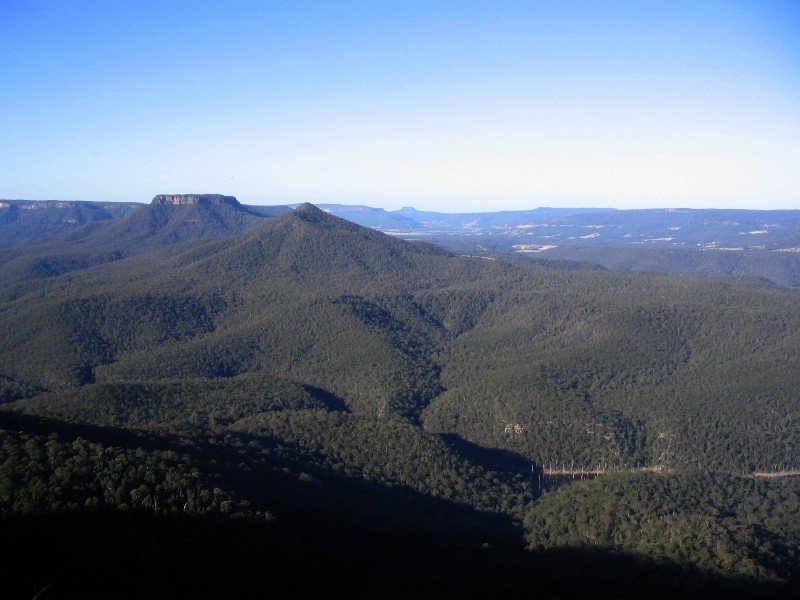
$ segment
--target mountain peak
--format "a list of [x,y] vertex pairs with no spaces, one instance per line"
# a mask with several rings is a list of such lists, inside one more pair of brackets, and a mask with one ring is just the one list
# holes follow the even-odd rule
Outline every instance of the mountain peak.
[[304,219],[304,220],[312,222],[318,222],[331,217],[328,213],[322,210],[313,204],[306,202],[295,208],[291,214]]
[[219,194],[161,194],[155,196],[151,202],[152,205],[170,205],[174,206],[189,205],[221,205],[225,204],[238,207],[240,204],[234,196],[226,196]]

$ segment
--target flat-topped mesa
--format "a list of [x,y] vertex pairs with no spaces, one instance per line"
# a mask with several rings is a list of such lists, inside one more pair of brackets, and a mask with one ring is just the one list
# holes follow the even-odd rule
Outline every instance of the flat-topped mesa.
[[161,194],[155,196],[151,202],[154,205],[170,205],[174,206],[189,205],[221,205],[225,204],[233,206],[240,206],[240,204],[234,196],[226,196],[219,194]]

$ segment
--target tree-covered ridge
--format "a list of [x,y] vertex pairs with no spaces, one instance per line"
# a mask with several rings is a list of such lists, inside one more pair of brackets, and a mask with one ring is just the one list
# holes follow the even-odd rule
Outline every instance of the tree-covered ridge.
[[516,451],[538,464],[578,462],[582,467],[688,466],[727,471],[771,470],[776,464],[798,464],[796,383],[800,380],[797,295],[783,290],[757,288],[707,280],[624,275],[597,271],[568,271],[455,256],[425,245],[410,244],[349,224],[309,206],[270,221],[242,236],[159,256],[157,272],[143,255],[118,263],[118,268],[93,269],[40,286],[5,305],[0,321],[5,397],[22,397],[24,389],[51,389],[84,383],[237,376],[257,372],[321,388],[360,414],[422,418],[430,431],[456,434],[474,443]]
[[193,436],[203,432],[222,435],[234,432],[251,436],[251,444],[276,449],[293,460],[344,476],[372,481],[391,486],[405,486],[427,495],[450,500],[482,509],[512,514],[520,519],[522,506],[532,497],[530,482],[518,475],[489,470],[463,457],[445,441],[399,419],[367,418],[345,413],[335,398],[328,397],[319,390],[263,377],[245,375],[234,378],[172,382],[146,382],[134,384],[96,384],[18,402],[14,407],[26,413],[73,423],[89,423],[97,426],[130,428]]
[[0,200],[0,247],[7,247],[72,231],[88,223],[111,220],[122,217],[139,207],[136,203],[108,202],[62,201]]
[[751,478],[716,476],[694,472],[685,474],[660,474],[614,475],[568,485],[546,495],[530,507],[524,519],[531,548],[543,549],[566,546],[600,547],[654,557],[658,559],[691,563],[708,570],[760,578],[789,578],[798,576],[798,549],[800,545],[800,529],[797,518],[800,507],[800,483],[796,480],[765,481]]
[[11,429],[0,429],[0,519],[19,514],[57,513],[62,511],[95,510],[145,511],[152,514],[238,514],[263,517],[263,512],[256,515],[251,511],[248,502],[237,499],[235,494],[217,487],[200,472],[187,455],[169,451],[119,448],[79,437],[66,440],[55,433],[44,435]]
[[[218,435],[172,438],[114,430],[74,426],[3,414],[0,435],[0,534],[16,550],[7,560],[10,575],[0,582],[0,591],[14,598],[44,591],[59,597],[140,597],[156,590],[174,597],[213,597],[232,592],[247,595],[264,591],[374,597],[375,590],[389,590],[388,597],[506,597],[526,588],[545,598],[589,594],[619,598],[692,596],[747,597],[791,591],[774,583],[709,576],[692,568],[625,555],[561,549],[524,552],[504,536],[515,531],[488,511],[471,511],[468,506],[432,499],[395,483],[384,486],[342,473],[335,463],[295,461],[298,448],[257,436]],[[378,440],[396,439],[397,430],[380,431],[388,422],[375,420]],[[357,445],[369,443],[368,436],[361,436]]]
[[425,495],[449,500],[474,507],[480,510],[493,511],[520,518],[522,506],[532,498],[530,482],[521,476],[489,470],[462,457],[446,442],[398,419],[381,420],[342,413],[315,411],[287,411],[264,413],[242,419],[232,424],[229,429],[273,440],[292,448],[310,464],[317,464],[340,474],[392,486],[406,486]]
[[[58,276],[0,285],[0,418],[89,430],[103,447],[176,452],[255,510],[270,511],[292,531],[305,531],[304,518],[340,532],[358,530],[365,540],[398,533],[445,544],[520,544],[525,516],[530,544],[549,553],[594,535],[603,549],[724,573],[785,580],[795,577],[792,526],[778,530],[797,513],[792,494],[782,496],[783,510],[764,505],[784,483],[742,480],[748,472],[798,468],[800,297],[788,290],[702,279],[623,274],[454,255],[426,244],[409,244],[305,206],[292,213],[265,221],[239,236],[179,243]],[[539,496],[541,471],[564,468],[613,474]],[[637,494],[630,520],[615,517],[614,535],[597,531],[596,506],[611,507],[630,489]],[[740,524],[748,514],[770,520],[763,530]],[[649,518],[668,510],[679,514],[675,520]],[[758,555],[746,554],[750,538],[756,539]],[[662,475],[641,475],[641,468],[662,470]],[[691,543],[684,540],[695,529],[704,533]],[[568,495],[585,489],[589,502]],[[575,511],[590,520],[578,529]],[[724,486],[722,497],[704,489]],[[545,491],[555,483],[545,472]]]
[[[488,470],[459,456],[452,446],[399,420],[381,420],[315,410],[284,410],[247,417],[227,427],[215,423],[202,447],[184,437],[175,450],[123,449],[79,438],[64,443],[64,435],[6,431],[3,449],[7,459],[1,469],[11,513],[95,509],[136,510],[166,515],[189,510],[206,514],[238,514],[252,518],[275,517],[262,510],[269,497],[275,503],[281,496],[280,484],[264,496],[265,489],[253,496],[262,468],[282,478],[286,468],[275,469],[276,462],[301,466],[297,480],[338,494],[330,484],[330,477],[368,482],[456,502],[461,505],[524,520],[529,547],[539,551],[578,546],[651,557],[666,564],[675,562],[713,572],[779,580],[796,577],[798,490],[796,482],[713,476],[701,473],[614,475],[564,486],[533,501],[534,484],[526,477]],[[465,513],[455,520],[487,536],[486,524]],[[89,409],[78,421],[103,420],[103,413]],[[196,489],[199,481],[206,481],[210,474],[215,489]],[[325,503],[335,507],[339,501],[327,495]],[[439,525],[449,532],[456,522]],[[133,444],[151,444],[145,436]],[[81,506],[73,498],[87,498]],[[194,502],[179,506],[188,497]]]
[[759,278],[765,283],[772,283],[792,288],[800,288],[800,253],[790,252],[754,250],[738,252],[722,251],[711,251],[687,248],[675,249],[653,248],[593,248],[578,246],[569,246],[550,251],[546,255],[548,259],[561,259],[579,261],[591,261],[612,270],[629,271],[657,272],[672,275],[701,275],[714,277]]
[[[146,350],[163,344],[184,341],[214,329],[214,319],[225,307],[225,299],[212,294],[186,295],[132,292],[130,295],[105,293],[92,296],[74,297],[55,302],[44,302],[34,307],[22,302],[17,305],[18,310],[12,310],[1,326],[3,333],[0,348],[9,349],[5,368],[19,372],[24,379],[40,382],[45,389],[93,383],[95,367],[114,361],[119,355],[137,350]],[[41,357],[54,352],[58,353],[56,362],[42,362]],[[31,323],[27,328],[19,328],[19,322]]]
[[700,467],[727,470],[754,470],[759,463],[798,462],[796,390],[800,375],[797,346],[800,325],[795,312],[784,312],[798,300],[795,295],[694,280],[677,280],[653,276],[633,278],[607,273],[559,272],[557,278],[566,289],[582,289],[583,294],[555,294],[544,286],[497,299],[478,325],[446,347],[441,381],[447,390],[424,412],[426,426],[437,431],[455,431],[472,441],[526,453],[540,463],[575,463],[594,468],[598,463],[626,467],[641,464]]
[[[658,272],[668,274],[743,278],[790,287],[800,286],[800,238],[799,211],[552,209],[462,214],[431,213],[408,208],[390,212],[364,206],[322,205],[323,210],[365,226],[411,239],[420,237],[456,252],[483,256],[500,253],[563,265],[573,261],[617,270]],[[259,222],[253,215],[276,217],[291,211],[289,206],[251,206],[218,194],[160,195],[141,215],[163,215],[165,207],[185,209],[158,225],[158,219],[129,219],[138,227],[102,227],[81,242],[91,227],[68,240],[81,243],[68,249],[62,237],[56,244],[44,244],[39,249],[37,262],[14,264],[14,276],[25,278],[47,277],[118,259],[123,255],[190,239],[234,235]],[[76,232],[88,223],[120,219],[144,206],[133,203],[54,201],[0,201],[0,246],[11,246]],[[127,234],[137,239],[136,248],[109,247],[109,234],[119,237]],[[236,208],[232,211],[217,210],[222,205]]]
[[3,285],[56,276],[116,261],[125,258],[206,239],[224,238],[240,234],[270,218],[268,214],[252,210],[239,203],[175,205],[165,204],[136,205],[118,217],[88,221],[79,227],[71,227],[40,239],[32,237],[29,243],[23,243],[0,251],[0,281]]
[[103,426],[194,432],[215,429],[251,415],[266,411],[338,408],[337,400],[319,390],[291,382],[254,374],[234,378],[196,379],[95,384],[44,394],[16,403],[14,408],[24,412],[71,422],[88,423]]

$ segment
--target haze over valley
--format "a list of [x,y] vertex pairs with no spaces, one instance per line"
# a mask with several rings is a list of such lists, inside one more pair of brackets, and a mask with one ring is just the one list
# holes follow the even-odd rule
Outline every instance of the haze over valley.
[[[584,266],[592,264],[614,270],[659,272],[667,274],[758,278],[781,286],[800,287],[800,210],[764,211],[744,210],[680,209],[619,210],[596,208],[538,208],[530,210],[471,213],[441,213],[404,208],[394,211],[360,205],[321,205],[321,210],[402,239],[427,241],[457,252],[489,257],[497,253],[525,255],[535,259],[569,260]],[[100,202],[0,200],[0,244],[12,245],[70,231],[88,222],[123,216],[141,204]],[[258,206],[244,204],[249,212],[269,216],[281,215],[297,205]],[[259,222],[251,214],[239,227]]]

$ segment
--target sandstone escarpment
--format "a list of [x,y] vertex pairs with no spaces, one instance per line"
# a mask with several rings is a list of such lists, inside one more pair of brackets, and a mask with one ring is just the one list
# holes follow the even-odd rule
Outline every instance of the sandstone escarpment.
[[175,206],[201,204],[202,205],[219,205],[226,204],[234,206],[239,206],[238,200],[233,196],[226,196],[219,194],[161,194],[155,196],[150,204],[157,205],[171,205]]

